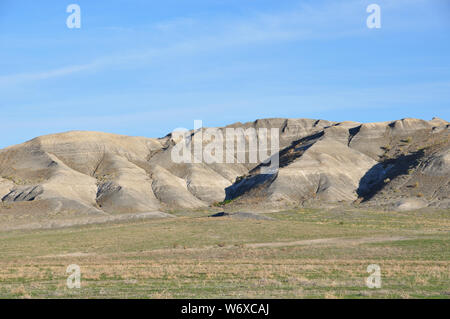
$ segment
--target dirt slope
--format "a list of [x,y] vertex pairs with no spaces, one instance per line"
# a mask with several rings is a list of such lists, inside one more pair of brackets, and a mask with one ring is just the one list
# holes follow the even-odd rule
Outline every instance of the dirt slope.
[[[170,208],[191,208],[206,207],[225,200],[232,206],[285,207],[295,205],[319,205],[329,203],[358,204],[399,209],[413,209],[427,206],[443,208],[450,208],[450,127],[448,122],[440,119],[428,121],[412,119],[378,123],[335,122],[307,119],[264,119],[242,124],[238,123],[219,129],[225,137],[226,128],[258,129],[263,128],[278,128],[280,138],[279,144],[280,168],[273,174],[262,174],[260,161],[250,164],[248,150],[244,153],[246,161],[240,164],[236,159],[233,163],[176,163],[170,158],[176,143],[171,134],[159,139],[124,136],[104,133],[76,131],[39,137],[25,143],[0,150],[0,210],[20,208],[19,202],[27,202],[55,215],[70,212],[92,215],[150,212]],[[205,132],[205,129],[190,133],[195,137]],[[258,142],[264,137],[258,132]]]

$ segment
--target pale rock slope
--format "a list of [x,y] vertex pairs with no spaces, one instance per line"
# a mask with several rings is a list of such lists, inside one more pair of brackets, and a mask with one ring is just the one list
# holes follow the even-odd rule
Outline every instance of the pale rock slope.
[[443,208],[449,207],[450,184],[449,163],[450,133],[448,122],[436,118],[431,121],[412,119],[404,119],[399,121],[363,124],[352,122],[330,123],[319,131],[298,139],[280,151],[280,170],[274,175],[262,175],[257,167],[239,179],[227,189],[227,199],[232,201],[234,206],[256,205],[263,202],[265,206],[318,205],[329,203],[349,203],[403,210],[431,206]]
[[[337,122],[308,119],[286,119],[274,118],[245,123],[237,123],[218,129],[225,136],[226,130],[231,128],[257,131],[258,143],[265,136],[258,129],[278,129],[280,168],[273,174],[263,174],[261,159],[254,163],[249,162],[248,149],[245,153],[246,163],[218,163],[177,163],[172,160],[172,152],[176,143],[171,133],[163,138],[132,137],[105,133],[77,131],[39,137],[25,143],[0,150],[0,198],[3,205],[9,207],[34,207],[54,213],[69,212],[95,215],[127,213],[142,213],[174,208],[193,209],[216,205],[270,207],[281,207],[335,203],[375,206],[402,210],[424,207],[450,208],[450,159],[449,122],[436,118],[430,121],[412,119],[375,123]],[[195,137],[205,133],[203,129],[189,132]]]

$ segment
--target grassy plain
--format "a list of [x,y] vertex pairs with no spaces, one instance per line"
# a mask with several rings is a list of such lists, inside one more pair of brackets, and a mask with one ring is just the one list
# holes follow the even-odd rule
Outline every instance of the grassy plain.
[[[450,211],[381,212],[360,210],[331,210],[297,209],[275,213],[266,213],[275,220],[236,219],[228,217],[207,217],[212,212],[174,212],[177,218],[157,219],[46,230],[9,231],[0,233],[0,297],[5,298],[269,298],[450,298]],[[366,288],[367,268],[368,264],[378,264],[381,268],[382,286],[379,290]],[[66,267],[75,263],[81,267],[81,289],[66,288]]]

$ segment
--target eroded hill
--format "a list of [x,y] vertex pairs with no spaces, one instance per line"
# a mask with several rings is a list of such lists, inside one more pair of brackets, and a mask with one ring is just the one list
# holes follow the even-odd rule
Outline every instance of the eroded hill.
[[[236,123],[220,130],[224,132],[226,128],[275,128],[279,130],[279,169],[273,174],[261,173],[262,163],[204,163],[175,163],[171,157],[175,142],[171,134],[159,139],[124,136],[104,133],[76,131],[39,137],[25,143],[0,150],[0,209],[9,209],[36,214],[46,212],[45,216],[62,215],[104,215],[158,211],[170,208],[184,208],[188,209],[211,206],[219,203],[238,206],[283,207],[303,205],[342,204],[368,205],[398,209],[413,209],[427,206],[445,208],[450,208],[450,124],[446,121],[436,118],[430,121],[410,119],[379,123],[334,122],[308,119],[266,119],[248,123]],[[201,131],[190,131],[194,137]]]

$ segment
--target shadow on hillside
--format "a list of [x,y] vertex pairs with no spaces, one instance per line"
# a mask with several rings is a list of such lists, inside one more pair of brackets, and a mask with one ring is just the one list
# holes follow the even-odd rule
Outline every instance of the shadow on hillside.
[[225,200],[231,200],[236,198],[251,190],[253,191],[257,191],[263,188],[267,183],[271,183],[276,177],[277,173],[273,174],[259,174],[244,178],[240,181],[236,181],[233,185],[230,186],[225,189],[226,195]]
[[389,159],[375,165],[367,172],[360,181],[357,191],[358,196],[363,198],[363,201],[368,201],[386,186],[388,182],[402,175],[409,175],[408,170],[417,166],[420,159],[424,154],[423,149],[414,153],[406,155],[401,155],[394,159]]

